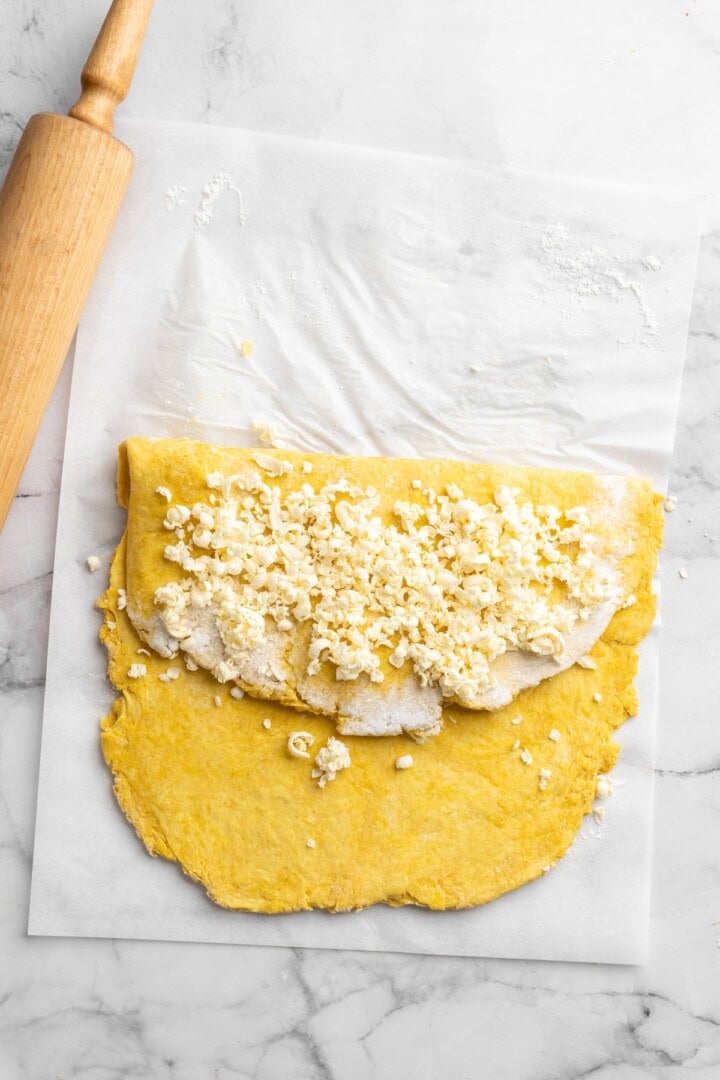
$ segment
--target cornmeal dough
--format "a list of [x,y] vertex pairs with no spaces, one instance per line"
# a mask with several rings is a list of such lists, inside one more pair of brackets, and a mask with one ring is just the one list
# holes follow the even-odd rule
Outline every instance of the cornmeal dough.
[[[610,771],[619,752],[611,734],[635,709],[636,646],[652,624],[656,604],[650,588],[661,534],[659,500],[644,483],[636,485],[632,519],[632,552],[623,559],[622,572],[633,603],[617,612],[593,648],[589,665],[573,666],[521,693],[506,708],[480,713],[457,707],[445,708],[441,734],[418,745],[406,737],[343,737],[353,763],[322,789],[311,776],[312,762],[288,754],[288,738],[299,729],[313,737],[315,750],[337,734],[333,719],[240,694],[235,685],[221,686],[209,672],[147,650],[130,617],[166,573],[157,528],[156,485],[190,501],[205,472],[241,452],[181,443],[133,441],[135,476],[145,471],[153,483],[129,490],[126,452],[121,450],[119,498],[129,508],[128,529],[113,559],[110,586],[100,603],[106,615],[101,637],[109,652],[109,676],[120,693],[102,727],[102,746],[120,805],[150,853],[174,860],[223,907],[261,912],[281,912],[318,907],[337,912],[383,902],[446,909],[480,905],[543,874],[567,851],[596,795],[597,777]],[[579,503],[591,480],[587,475],[456,465],[458,474],[489,486],[509,479],[540,497],[550,490],[567,505]],[[405,465],[380,459],[372,463],[376,483]],[[412,768],[396,767],[412,749]],[[412,472],[437,466],[415,462]]]

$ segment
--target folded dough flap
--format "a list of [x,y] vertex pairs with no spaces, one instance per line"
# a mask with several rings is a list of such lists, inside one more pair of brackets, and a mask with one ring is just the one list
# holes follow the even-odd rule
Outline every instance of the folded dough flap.
[[[356,735],[435,734],[441,729],[443,705],[454,704],[481,711],[504,706],[523,690],[563,671],[583,657],[639,594],[648,595],[661,535],[660,499],[644,479],[452,461],[353,457],[215,446],[186,440],[134,439],[119,448],[118,499],[128,510],[126,570],[127,611],[138,633],[153,650],[168,657],[182,654],[223,682],[234,681],[249,694],[334,717],[342,733]],[[529,589],[537,589],[539,611],[559,614],[561,645],[556,627],[521,627],[526,639],[513,644],[508,612],[521,594],[527,618]],[[591,579],[592,602],[571,589],[573,567],[584,567]],[[342,626],[317,643],[342,604],[352,611]],[[480,536],[492,536],[501,564],[484,555]],[[335,551],[345,577],[332,587],[334,569],[327,551]],[[549,578],[546,569],[556,559],[569,569]],[[443,656],[454,631],[458,625],[456,654]],[[542,528],[531,551],[526,540],[539,520]],[[560,528],[570,530],[560,555]],[[432,641],[417,640],[430,623]],[[329,513],[327,537],[318,525]],[[648,607],[641,635],[654,614]],[[420,631],[412,622],[420,609]]]

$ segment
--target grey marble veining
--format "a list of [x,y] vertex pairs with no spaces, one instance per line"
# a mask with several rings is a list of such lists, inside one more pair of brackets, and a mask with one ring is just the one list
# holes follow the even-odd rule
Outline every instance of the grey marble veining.
[[[516,0],[339,4],[324,0],[197,3],[159,0],[126,114],[223,123],[512,166],[687,188],[708,194],[671,487],[679,506],[669,517],[663,567],[662,707],[657,760],[655,852],[650,962],[642,970],[521,962],[104,941],[29,939],[25,936],[56,505],[70,373],[65,371],[0,541],[0,1073],[3,1080],[110,1080],[132,1076],[166,1080],[390,1077],[626,1080],[650,1076],[714,1080],[720,1072],[720,746],[716,711],[720,693],[720,561],[720,202],[712,198],[720,189],[720,12],[711,4],[654,0],[529,4]],[[7,163],[22,125],[34,110],[67,108],[77,95],[77,74],[105,7],[103,0],[2,0],[0,7],[0,166]]]

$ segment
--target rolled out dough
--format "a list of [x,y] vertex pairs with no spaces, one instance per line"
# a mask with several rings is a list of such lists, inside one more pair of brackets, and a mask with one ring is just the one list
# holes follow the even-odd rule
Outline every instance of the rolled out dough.
[[[166,538],[158,528],[156,486],[168,486],[175,499],[193,504],[209,470],[231,471],[246,452],[182,442],[131,441],[132,469],[125,448],[121,449],[118,498],[128,509],[128,527],[113,561],[110,586],[100,605],[106,614],[101,636],[109,652],[109,675],[120,694],[102,725],[102,745],[120,805],[150,853],[174,860],[222,906],[260,912],[280,912],[316,907],[340,911],[382,902],[454,909],[482,904],[545,873],[567,851],[594,799],[597,775],[611,770],[619,750],[611,735],[635,709],[636,646],[653,622],[655,602],[651,586],[661,535],[660,499],[644,481],[630,482],[622,518],[614,523],[627,554],[620,561],[625,584],[637,602],[615,613],[592,650],[595,670],[573,666],[519,693],[507,707],[481,713],[448,705],[441,734],[418,746],[406,737],[344,737],[353,764],[322,790],[310,777],[311,762],[287,755],[289,733],[301,727],[315,736],[315,749],[337,732],[334,719],[247,695],[238,701],[205,670],[188,671],[181,660],[141,655],[147,674],[131,680],[127,674],[144,642],[130,616],[141,626],[151,617],[154,589],[174,571],[161,557]],[[565,507],[587,501],[600,482],[588,474],[454,464],[454,480],[477,498],[500,482],[522,487],[535,501],[560,499]],[[362,475],[379,487],[395,484],[406,463],[362,458]],[[448,463],[412,462],[413,474],[447,473]],[[412,750],[413,768],[396,770],[395,760]],[[165,683],[157,677],[173,665],[180,676]],[[539,789],[540,768],[551,771],[545,790]],[[127,592],[127,609],[119,610],[120,589]],[[552,728],[560,733],[559,742],[548,738]]]

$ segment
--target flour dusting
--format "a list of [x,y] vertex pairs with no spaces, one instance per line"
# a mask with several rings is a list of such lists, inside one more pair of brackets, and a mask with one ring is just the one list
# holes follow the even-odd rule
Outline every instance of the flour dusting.
[[164,193],[165,211],[170,212],[177,206],[181,206],[185,204],[187,200],[187,188],[182,185],[174,185],[166,190]]
[[619,271],[607,270],[606,274],[617,286],[621,290],[628,290],[635,296],[643,321],[646,330],[653,337],[658,336],[658,324],[655,316],[648,306],[645,297],[643,285],[639,282],[626,279],[623,273]]
[[199,205],[194,215],[195,228],[200,229],[208,225],[214,217],[214,207],[224,192],[229,191],[237,197],[239,207],[238,212],[239,223],[243,225],[246,219],[243,196],[241,191],[232,181],[230,175],[224,172],[218,172],[211,176],[203,188]]
[[574,301],[603,295],[618,302],[624,293],[629,293],[633,296],[642,320],[641,341],[646,344],[656,340],[659,334],[657,318],[647,303],[644,287],[641,281],[636,279],[644,271],[658,272],[664,267],[658,255],[649,255],[639,260],[627,255],[610,254],[598,246],[573,251],[570,232],[562,222],[546,227],[540,239],[541,259],[554,273],[557,278],[564,279]]

